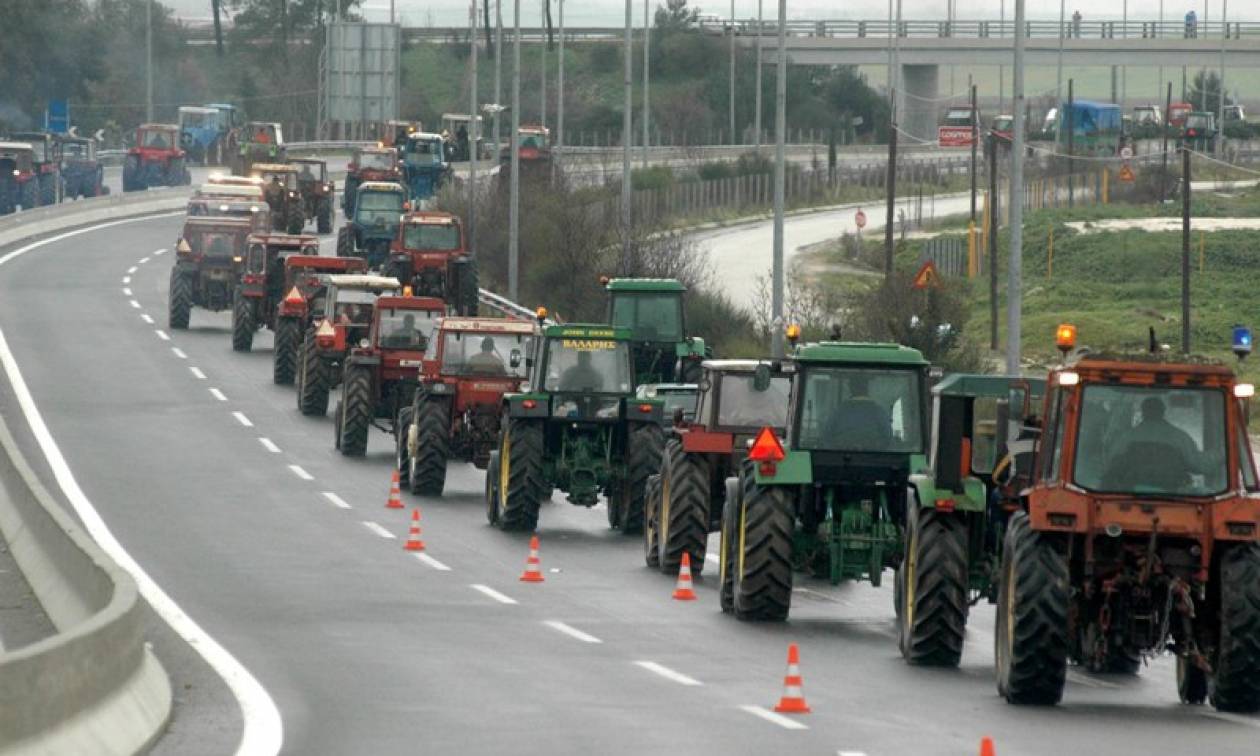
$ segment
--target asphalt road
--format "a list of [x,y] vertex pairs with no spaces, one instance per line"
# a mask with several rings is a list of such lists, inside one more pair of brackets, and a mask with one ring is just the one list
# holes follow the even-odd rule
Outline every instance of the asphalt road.
[[[900,660],[894,640],[890,574],[883,588],[799,580],[790,622],[746,625],[720,614],[712,576],[699,581],[697,603],[671,601],[672,581],[643,567],[639,541],[608,531],[603,510],[585,511],[554,498],[539,518],[545,584],[518,583],[527,550],[526,537],[501,533],[484,524],[481,473],[465,465],[451,468],[444,499],[404,497],[407,506],[422,505],[426,560],[402,549],[410,512],[384,509],[392,457],[390,437],[374,432],[365,460],[346,461],[332,450],[332,420],[303,418],[295,409],[292,390],[271,385],[270,335],[260,334],[250,355],[230,351],[227,315],[195,311],[189,332],[168,332],[165,321],[169,252],[181,220],[169,217],[119,225],[39,249],[0,268],[0,324],[40,408],[79,482],[124,547],[177,602],[261,681],[279,706],[290,753],[752,753],[970,754],[990,734],[1000,754],[1253,752],[1259,721],[1177,704],[1171,660],[1157,659],[1136,679],[1071,672],[1063,706],[1050,709],[1013,708],[996,697],[992,677],[993,611],[983,604],[974,610],[960,670],[911,669]],[[171,732],[157,750],[167,753],[230,752],[240,732],[227,689],[154,621],[157,651],[182,693]],[[780,695],[787,644],[800,642],[805,694],[814,713],[783,721],[765,715]]]

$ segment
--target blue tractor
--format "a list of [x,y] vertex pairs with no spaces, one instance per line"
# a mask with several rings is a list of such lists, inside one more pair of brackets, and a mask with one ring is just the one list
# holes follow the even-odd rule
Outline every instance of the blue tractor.
[[453,172],[447,160],[445,143],[440,134],[416,132],[408,135],[401,149],[401,153],[404,182],[409,190],[411,198],[417,202],[434,197],[438,191],[451,177]]
[[225,143],[231,131],[231,122],[234,111],[230,106],[220,106],[230,109],[226,111],[214,106],[201,107],[181,106],[178,110],[178,121],[180,132],[180,145],[192,161],[205,165],[222,163],[223,151],[228,148]]
[[406,189],[398,183],[370,181],[359,184],[353,212],[347,215],[346,223],[338,230],[337,257],[366,257],[370,269],[380,269],[388,259],[390,246],[397,236],[403,214],[410,209]]

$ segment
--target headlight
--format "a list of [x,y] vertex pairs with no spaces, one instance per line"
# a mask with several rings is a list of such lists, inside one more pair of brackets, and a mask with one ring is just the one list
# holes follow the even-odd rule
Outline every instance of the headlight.
[[20,170],[15,169],[12,173],[16,178],[16,176],[20,176]]
[[427,389],[430,394],[447,394],[451,392],[451,387],[444,383],[438,382],[428,386]]
[[371,346],[370,339],[364,338],[360,340],[359,345],[361,348],[366,349]]

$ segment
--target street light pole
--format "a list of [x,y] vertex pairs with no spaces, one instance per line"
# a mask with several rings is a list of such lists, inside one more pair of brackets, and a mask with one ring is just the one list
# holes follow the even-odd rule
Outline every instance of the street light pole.
[[1022,262],[1023,175],[1025,114],[1024,109],[1025,0],[1015,0],[1015,25],[1013,81],[1014,95],[1013,105],[1014,125],[1013,145],[1011,151],[1010,224],[1010,259],[1008,265],[1008,277],[1007,350],[1006,361],[1007,373],[1014,376],[1020,373],[1022,291],[1021,293]]
[[735,133],[735,67],[736,63],[735,48],[735,0],[731,0],[731,6],[729,40],[729,131],[730,144],[738,144]]
[[786,114],[786,81],[787,75],[786,32],[786,0],[778,0],[777,59],[776,75],[775,126],[774,205],[771,322],[771,353],[774,358],[781,358],[785,355],[784,342],[784,221]]
[[[1059,29],[1059,40],[1056,70],[1056,99],[1055,103],[1056,113],[1062,109],[1062,85],[1065,27],[1065,0],[1060,0]],[[1057,152],[1061,135],[1061,129],[1055,128],[1055,149]]]
[[758,0],[758,24],[756,38],[756,85],[755,89],[754,142],[756,152],[760,154],[762,130],[762,85],[763,65],[762,36],[764,30],[763,15],[763,0]]
[[632,0],[625,0],[624,55],[622,155],[623,168],[621,198],[621,226],[622,238],[621,275],[629,275],[632,188],[631,175],[632,107]]
[[521,0],[514,0],[513,78],[512,84],[511,129],[508,140],[510,153],[510,206],[508,275],[509,299],[517,301],[519,294],[519,232],[520,154],[518,140],[520,117],[520,79],[521,57],[520,6]]
[[152,39],[152,0],[146,0],[146,122],[154,122],[153,89]]
[[470,118],[468,142],[470,166],[468,201],[468,224],[471,256],[476,258],[476,220],[478,141],[478,79],[477,0],[470,2],[470,103],[469,110]]
[[1225,124],[1224,115],[1226,92],[1226,44],[1229,37],[1229,32],[1227,16],[1227,0],[1222,0],[1222,16],[1223,32],[1221,41],[1220,62],[1220,74],[1218,112],[1215,148],[1217,155],[1221,155],[1225,142]]
[[[502,106],[502,81],[501,81],[503,46],[502,0],[495,0],[496,18],[495,43],[495,66],[494,83],[495,91],[494,104]],[[498,159],[500,147],[500,113],[503,108],[499,107],[493,114],[493,138],[495,159]]]
[[[1004,112],[1005,80],[1004,78],[1005,72],[1005,66],[999,64],[999,113]],[[1000,7],[1000,15],[999,36],[1004,35],[1005,15],[1005,0],[1001,0]]]
[[560,34],[557,91],[558,104],[557,113],[557,131],[553,172],[556,167],[561,166],[564,140],[565,51],[564,0],[559,0],[559,36]]
[[[547,57],[548,47],[546,42],[540,45],[541,49],[540,54],[541,66],[540,89],[540,126],[546,129],[547,107]],[[547,29],[546,6],[545,2],[540,6],[541,13],[540,17],[541,23],[541,28]]]
[[645,170],[648,166],[649,158],[648,154],[650,139],[650,104],[649,91],[650,65],[649,61],[650,41],[649,0],[644,0],[643,8],[644,18],[643,47],[643,117],[642,165]]

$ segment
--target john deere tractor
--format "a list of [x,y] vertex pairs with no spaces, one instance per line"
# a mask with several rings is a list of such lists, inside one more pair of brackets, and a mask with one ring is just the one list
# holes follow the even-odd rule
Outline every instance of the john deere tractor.
[[663,445],[662,419],[663,403],[656,399],[635,399],[629,330],[602,325],[571,325],[545,326],[541,339],[535,339],[528,360],[530,390],[505,395],[497,451],[492,452],[487,471],[486,497],[488,521],[506,530],[533,530],[537,523],[540,503],[553,487],[565,492],[572,503],[590,508],[598,504],[600,493],[607,497],[610,523],[626,532],[637,532],[642,525],[645,482],[659,467]]
[[686,328],[684,297],[687,288],[678,281],[670,279],[652,279],[618,278],[604,281],[608,297],[608,322],[614,326],[626,328],[631,331],[632,353],[636,383],[696,383],[701,373],[701,364],[706,355],[706,346],[703,338],[687,335]]
[[762,428],[751,446],[738,477],[727,478],[721,526],[721,608],[745,620],[783,620],[789,615],[794,571],[803,571],[837,584],[843,580],[867,580],[878,587],[885,569],[898,566],[902,558],[906,487],[911,472],[925,465],[928,364],[918,351],[894,344],[826,342],[800,346],[779,367],[793,376],[787,423],[783,439],[771,427]]

